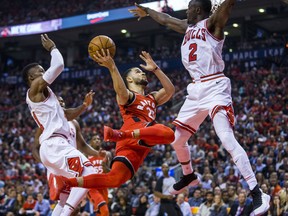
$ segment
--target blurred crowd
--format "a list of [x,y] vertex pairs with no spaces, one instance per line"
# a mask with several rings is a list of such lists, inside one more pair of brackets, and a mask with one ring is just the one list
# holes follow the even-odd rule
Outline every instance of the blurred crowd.
[[55,19],[61,17],[65,17],[106,10],[124,7],[132,6],[135,2],[142,3],[150,2],[153,0],[143,0],[139,1],[125,0],[99,0],[95,1],[69,0],[64,0],[60,1],[54,0],[47,1],[43,0],[29,0],[25,1],[9,0],[2,0],[0,7],[0,26],[5,26],[36,22]]
[[[268,215],[286,215],[288,210],[288,127],[288,87],[287,68],[278,67],[268,68],[260,67],[247,68],[235,62],[227,65],[225,73],[232,81],[232,93],[236,118],[235,135],[248,154],[249,158],[258,180],[259,186],[272,197],[271,208]],[[26,85],[0,85],[0,153],[2,157],[0,164],[0,215],[47,215],[53,207],[53,202],[49,201],[49,191],[46,179],[45,169],[41,163],[36,163],[32,156],[33,135],[36,126],[25,103]],[[232,212],[232,207],[245,198],[245,203],[251,202],[247,185],[233,162],[222,147],[214,131],[213,127],[207,118],[196,134],[189,141],[194,168],[201,177],[201,185],[196,188],[190,188],[179,197],[175,197],[180,207],[182,202],[187,202],[196,216],[200,214],[200,207],[204,203],[211,202],[211,206],[224,206]],[[55,93],[63,97],[68,107],[74,107],[81,104],[86,93],[91,89],[95,91],[94,102],[79,119],[83,134],[88,143],[94,134],[102,135],[103,125],[120,128],[122,121],[118,108],[115,104],[115,95],[112,85],[111,78],[107,72],[102,72],[92,79],[81,79],[62,82],[60,80],[55,82],[52,87]],[[109,198],[109,206],[112,215],[144,215],[148,208],[158,202],[153,193],[157,180],[161,174],[161,166],[164,162],[168,164],[175,175],[178,163],[174,150],[169,146],[159,146],[153,148],[139,171],[132,180],[118,189],[110,189]],[[176,94],[166,105],[159,107],[157,121],[173,127],[171,123],[176,116],[180,106],[184,99],[186,92],[184,88],[191,80],[187,72],[183,70],[166,71],[176,87]],[[81,204],[79,215],[90,215],[88,206],[91,205],[88,200],[84,200]],[[148,88],[155,89],[160,88],[160,84],[152,74],[148,74],[150,82]],[[43,199],[48,203],[49,208],[45,214],[40,214],[40,210],[36,207]],[[114,154],[115,143],[103,143],[103,148]],[[140,206],[144,214],[135,214]]]

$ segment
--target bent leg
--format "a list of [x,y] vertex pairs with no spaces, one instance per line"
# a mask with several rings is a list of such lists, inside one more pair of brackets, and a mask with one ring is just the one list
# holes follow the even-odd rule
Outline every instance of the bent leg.
[[117,161],[115,161],[112,165],[111,171],[109,173],[99,174],[92,174],[81,177],[65,179],[65,183],[72,187],[96,188],[115,188],[120,186],[132,177],[131,171],[130,170],[124,163]]
[[138,131],[139,135],[135,135],[137,134],[136,129],[134,133],[135,138],[141,139],[142,140],[146,143],[150,145],[153,143],[154,144],[169,144],[174,141],[175,136],[174,135],[174,131],[170,128],[164,125],[160,124],[156,124],[145,128],[138,129]]
[[191,133],[179,127],[176,127],[175,134],[175,139],[171,144],[175,151],[178,159],[182,167],[183,173],[185,175],[189,174],[193,172],[191,160],[191,155],[188,143],[187,141],[188,141],[191,135]]

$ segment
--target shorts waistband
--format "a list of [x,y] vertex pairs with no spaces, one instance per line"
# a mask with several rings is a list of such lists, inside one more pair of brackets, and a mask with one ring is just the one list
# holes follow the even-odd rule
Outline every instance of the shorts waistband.
[[205,76],[201,76],[200,78],[194,79],[193,78],[192,83],[203,82],[204,82],[216,79],[221,77],[225,77],[224,73],[222,72],[219,72]]
[[50,137],[50,138],[55,137],[61,137],[67,139],[69,138],[65,135],[60,133],[53,133]]

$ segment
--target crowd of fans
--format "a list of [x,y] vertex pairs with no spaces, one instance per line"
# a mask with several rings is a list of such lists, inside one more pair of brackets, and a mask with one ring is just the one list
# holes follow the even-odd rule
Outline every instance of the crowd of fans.
[[[268,215],[288,215],[288,94],[287,89],[288,83],[287,68],[273,63],[267,64],[267,59],[263,59],[256,66],[249,67],[243,62],[231,62],[226,65],[225,73],[231,80],[236,122],[235,129],[236,138],[247,152],[260,187],[272,197],[271,206]],[[2,160],[0,160],[0,215],[48,215],[54,204],[49,198],[49,190],[46,178],[46,171],[42,164],[35,161],[32,155],[32,147],[34,140],[34,132],[36,125],[30,114],[25,101],[27,87],[23,84],[0,84],[0,153]],[[232,210],[236,202],[251,202],[247,185],[217,137],[211,124],[206,124],[211,120],[207,118],[198,131],[189,141],[194,168],[201,178],[201,185],[195,188],[191,188],[183,193],[179,200],[186,200],[196,215],[197,208],[205,203],[224,207]],[[120,128],[122,121],[115,99],[115,94],[109,73],[102,71],[96,76],[88,79],[82,78],[71,80],[56,80],[52,87],[54,92],[63,97],[67,107],[75,107],[81,104],[85,96],[91,89],[95,91],[94,102],[78,119],[81,126],[83,135],[88,142],[95,133],[102,136],[104,124],[114,128]],[[177,179],[178,163],[175,152],[170,145],[160,145],[153,148],[141,168],[133,179],[118,189],[110,189],[109,198],[109,207],[112,215],[139,215],[137,209],[146,209],[158,202],[152,196],[155,184],[160,175],[159,168],[164,162],[168,164]],[[132,5],[135,1],[125,0],[103,0],[90,3],[76,0],[68,1],[36,1],[32,0],[24,1],[5,0],[1,2],[0,25],[7,24],[16,24],[55,18],[61,16],[69,16],[83,13],[83,8],[90,10],[100,10]],[[172,70],[164,68],[176,88],[176,94],[169,102],[158,108],[157,121],[173,128],[171,123],[175,118],[184,99],[186,92],[184,88],[191,80],[189,75],[184,69]],[[179,42],[164,44],[148,50],[154,59],[166,59],[180,56]],[[133,63],[142,49],[136,48],[127,50],[117,54],[116,63]],[[88,60],[86,56],[74,62],[73,70],[78,70],[95,67],[95,63]],[[10,75],[21,76],[19,72],[28,61],[19,63],[15,62],[4,69]],[[148,88],[159,89],[161,85],[153,75],[148,73],[150,83]],[[256,42],[254,43],[242,43],[242,50],[263,47],[263,43]],[[114,154],[115,143],[103,142],[103,148]],[[85,215],[89,215],[85,209],[91,204],[85,199],[81,204],[80,211]],[[282,42],[272,38],[268,39],[270,46],[278,45]],[[46,204],[44,209],[39,209],[37,203],[42,202],[44,198]],[[46,60],[41,62],[47,66],[50,62]]]
[[49,1],[41,0],[29,0],[25,1],[9,0],[2,0],[0,7],[0,26],[5,26],[36,22],[55,19],[61,17],[65,17],[94,12],[124,7],[132,6],[135,2],[142,3],[150,2],[153,0],[143,0],[139,1],[125,0],[101,0],[93,1],[71,0],[65,0],[61,1],[53,0]]
[[[287,68],[270,68],[256,67],[250,69],[236,63],[227,64],[226,75],[232,80],[232,93],[236,118],[235,135],[244,148],[248,152],[249,158],[262,190],[272,196],[270,215],[284,215],[288,210],[288,137],[287,132],[288,128]],[[36,215],[36,211],[50,211],[54,204],[50,201],[49,209],[37,209],[37,202],[42,199],[49,200],[49,191],[46,179],[45,169],[41,163],[36,163],[31,154],[34,130],[36,126],[25,103],[25,96],[27,88],[23,85],[8,85],[0,85],[0,153],[2,157],[0,164],[0,215]],[[208,200],[207,196],[213,196],[212,205],[219,201],[219,205],[231,208],[236,200],[240,200],[240,196],[245,195],[245,200],[250,201],[248,187],[233,162],[222,147],[220,142],[207,119],[196,134],[189,140],[194,168],[201,177],[201,185],[196,188],[190,188],[183,194],[186,201],[195,209]],[[96,92],[93,103],[79,119],[84,137],[88,142],[94,133],[102,135],[103,125],[107,125],[114,128],[120,128],[122,121],[118,108],[115,104],[115,95],[112,85],[111,78],[108,73],[103,72],[92,79],[85,79],[74,81],[56,81],[53,85],[54,92],[63,97],[68,107],[74,107],[82,103],[86,92],[92,89]],[[176,171],[178,162],[174,150],[169,146],[158,146],[153,148],[135,178],[118,189],[110,189],[109,204],[112,215],[117,215],[116,212],[126,212],[120,215],[135,214],[139,206],[148,206],[154,202],[152,196],[154,187],[159,173],[156,168],[161,166],[164,161]],[[191,79],[186,71],[170,71],[166,72],[176,87],[176,93],[172,100],[164,106],[158,108],[158,121],[172,127],[171,122],[175,117],[185,96],[186,92],[183,88]],[[155,89],[159,88],[159,84],[153,75],[149,74],[150,83],[148,88]],[[113,154],[114,148],[114,143],[103,143],[103,147]],[[85,212],[85,206],[89,205],[89,200],[84,200],[81,204],[80,212]],[[130,214],[122,209],[130,209]],[[213,191],[210,195],[208,191]]]

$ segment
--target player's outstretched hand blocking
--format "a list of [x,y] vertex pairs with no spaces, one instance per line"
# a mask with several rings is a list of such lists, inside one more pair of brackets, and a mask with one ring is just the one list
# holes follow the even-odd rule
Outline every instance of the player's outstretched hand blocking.
[[93,90],[89,90],[91,91],[89,92],[85,95],[85,99],[84,100],[83,105],[87,107],[91,105],[93,101],[93,97],[95,93]]
[[56,46],[54,42],[49,38],[47,34],[41,34],[41,39],[42,45],[47,51],[51,52],[52,50],[52,49],[56,48]]
[[101,51],[96,51],[96,54],[93,55],[93,59],[101,66],[103,66],[109,69],[109,70],[113,68],[115,65],[115,63],[110,54],[109,49],[106,50],[107,54],[105,53],[104,49],[101,49]]
[[128,11],[132,14],[134,15],[132,16],[138,17],[138,21],[142,20],[141,19],[141,18],[148,16],[148,11],[147,13],[148,8],[142,6],[136,3],[135,4],[136,8],[134,9],[129,9]]
[[158,68],[158,67],[156,63],[154,61],[149,53],[145,51],[142,51],[140,55],[139,55],[142,60],[146,63],[146,65],[142,64],[140,64],[140,67],[148,71],[153,71],[151,72],[156,71],[154,70]]

